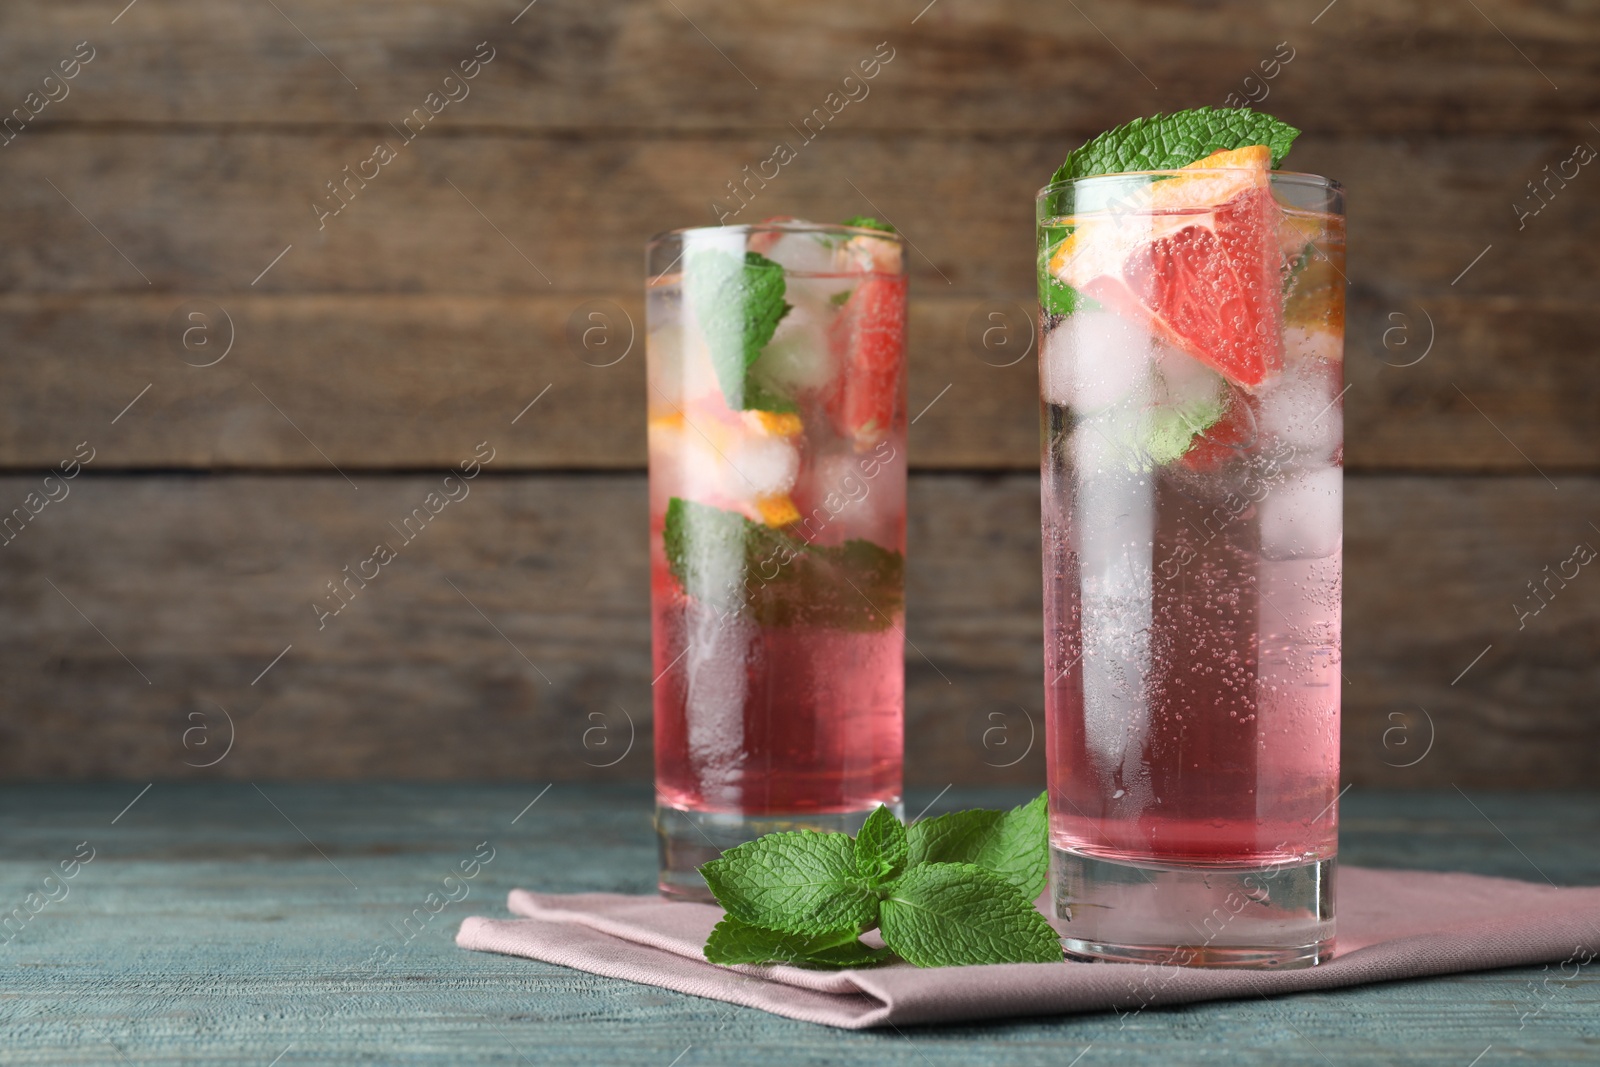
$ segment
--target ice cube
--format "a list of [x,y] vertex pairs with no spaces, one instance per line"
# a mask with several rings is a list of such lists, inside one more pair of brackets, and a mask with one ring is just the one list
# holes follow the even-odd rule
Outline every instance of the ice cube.
[[796,498],[808,523],[807,537],[821,544],[836,544],[851,538],[862,538],[888,548],[901,543],[905,511],[904,449],[896,449],[888,460],[881,458],[889,453],[887,449],[875,454],[860,455],[849,449],[816,456]]
[[680,411],[700,401],[709,401],[722,395],[707,346],[697,324],[691,320],[652,331],[647,338],[649,366],[648,375],[650,390],[648,401],[653,408],[660,406],[669,411]]
[[799,299],[791,301],[791,309],[779,323],[772,339],[763,350],[751,372],[757,381],[779,396],[793,397],[802,392],[820,387],[832,377],[834,367],[826,330],[826,318],[812,301],[796,294]]
[[[689,414],[681,431],[660,435],[663,449],[674,448],[676,495],[720,507],[724,501],[732,503],[724,487],[729,475],[724,458],[708,439],[704,427],[694,414]],[[650,442],[655,445],[657,434],[653,430]]]
[[697,252],[708,250],[718,250],[735,256],[742,259],[746,244],[745,232],[736,227],[706,227],[689,231],[684,234],[685,253],[679,265],[686,264]]
[[1042,390],[1048,402],[1069,407],[1079,413],[1095,412],[1132,399],[1139,399],[1149,390],[1149,371],[1156,342],[1152,336],[1114,313],[1103,310],[1079,310],[1047,334],[1043,347]]
[[1301,328],[1292,326],[1284,328],[1285,355],[1288,362],[1311,360],[1337,364],[1343,360],[1343,335],[1330,330]]
[[784,494],[793,488],[799,468],[799,452],[787,438],[751,434],[733,437],[726,464],[734,470],[726,482],[727,495],[752,503],[758,498]]
[[1105,437],[1082,426],[1076,436],[1080,458],[1075,470],[1079,561],[1083,610],[1081,671],[1084,731],[1092,762],[1103,783],[1119,778],[1130,786],[1141,779],[1144,744],[1149,725],[1143,681],[1151,675],[1153,594],[1153,549],[1156,525],[1154,479],[1116,471],[1117,455],[1109,454]]
[[[687,742],[691,761],[704,786],[730,786],[737,781],[748,753],[744,735],[744,709],[753,649],[760,633],[750,620],[738,615],[723,616],[706,606],[693,605],[688,613],[687,642],[682,668],[685,673]],[[737,587],[743,577],[743,559],[729,559],[730,573],[717,576]]]
[[1289,474],[1272,486],[1259,503],[1261,556],[1270,560],[1308,559],[1330,557],[1342,544],[1342,468],[1324,466]]
[[749,250],[759,253],[781,265],[785,271],[816,274],[834,272],[836,238],[810,228],[815,225],[801,220],[786,220],[782,229],[758,230],[749,236]]
[[1153,345],[1154,361],[1159,373],[1160,385],[1158,401],[1164,405],[1176,409],[1190,409],[1216,406],[1222,403],[1227,384],[1217,372],[1179,349],[1158,341]]
[[1261,388],[1258,422],[1261,432],[1292,448],[1298,462],[1319,464],[1330,460],[1341,441],[1343,432],[1342,407],[1337,403],[1340,363],[1304,358],[1288,360],[1282,374]]

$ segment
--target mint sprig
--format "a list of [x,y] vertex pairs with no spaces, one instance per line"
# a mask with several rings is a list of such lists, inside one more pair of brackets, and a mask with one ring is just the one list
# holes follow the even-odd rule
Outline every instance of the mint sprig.
[[1273,169],[1278,167],[1301,131],[1268,115],[1245,108],[1200,108],[1136,119],[1097,136],[1069,154],[1052,178],[1052,182],[1116,173],[1182,168],[1221,150],[1231,150],[1252,145],[1267,145],[1271,151]]
[[841,225],[848,227],[873,229],[892,234],[897,232],[892,224],[873,217],[861,216],[854,216],[844,221]]
[[686,258],[685,292],[701,326],[718,382],[730,409],[792,412],[798,409],[790,399],[775,395],[753,380],[749,372],[776,331],[777,326],[792,307],[785,300],[786,284],[782,266],[756,252],[746,252],[742,261],[732,253],[717,249],[691,251]]
[[[713,964],[787,963],[822,968],[869,966],[896,956],[918,967],[1024,962],[1059,962],[1063,957],[1058,936],[1032,902],[1043,889],[1048,851],[1045,797],[1009,811],[977,810],[953,813],[905,827],[885,806],[874,810],[857,836],[806,831],[772,833],[727,851],[700,869],[714,896],[728,913],[708,937],[704,955]],[[858,936],[876,926],[886,947],[879,950],[860,941]]]
[[664,522],[663,545],[670,572],[689,596],[722,614],[742,612],[762,626],[809,625],[858,632],[875,632],[888,628],[903,605],[903,554],[859,538],[834,546],[811,545],[796,533],[786,533],[752,521],[738,513],[674,497],[669,500]]

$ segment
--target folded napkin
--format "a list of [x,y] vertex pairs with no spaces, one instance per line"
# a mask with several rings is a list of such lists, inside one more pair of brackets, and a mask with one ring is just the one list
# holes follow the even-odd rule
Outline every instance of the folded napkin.
[[1314,968],[1284,971],[1191,969],[1166,965],[1100,963],[1016,964],[920,969],[901,963],[849,971],[813,971],[786,965],[721,967],[705,962],[700,948],[723,911],[715,906],[605,893],[548,895],[512,890],[507,906],[522,919],[465,918],[455,940],[464,948],[523,956],[606,976],[762,1009],[781,1016],[848,1029],[1114,1009],[1124,1013],[1158,1005],[1293,992],[1517,965],[1571,961],[1582,964],[1600,954],[1600,888],[1558,888],[1484,876],[1348,868],[1339,870],[1337,957]]

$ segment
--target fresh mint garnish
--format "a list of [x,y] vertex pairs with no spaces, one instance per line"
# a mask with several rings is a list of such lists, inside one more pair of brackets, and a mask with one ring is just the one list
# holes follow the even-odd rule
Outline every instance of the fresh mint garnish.
[[1046,795],[1042,794],[1030,802],[1009,811],[978,809],[950,813],[916,823],[908,829],[909,863],[967,863],[984,867],[1012,884],[1030,902],[1043,891],[1048,858],[1045,849],[1034,844],[1045,840],[1047,833]]
[[758,624],[766,626],[810,625],[859,632],[875,632],[888,628],[903,604],[903,555],[860,538],[836,546],[809,545],[800,537],[751,521],[738,513],[674,497],[669,500],[664,522],[663,545],[670,572],[690,597],[721,613],[744,612]]
[[[854,839],[842,833],[786,832],[769,834],[728,851],[700,868],[714,896],[729,914],[711,933],[704,950],[709,962],[727,964],[783,963],[832,968],[872,965],[895,955],[918,967],[1024,962],[1060,962],[1063,957],[1058,935],[1032,903],[1043,887],[1048,850],[1044,795],[1009,812],[978,810],[950,814],[906,828],[885,806],[874,811]],[[887,949],[874,949],[858,940],[860,934],[877,927]]]
[[877,219],[873,217],[861,216],[855,216],[844,221],[841,225],[848,227],[873,229],[888,233],[897,232],[892,224]]
[[709,936],[703,952],[708,962],[726,965],[776,963],[791,963],[819,969],[836,969],[868,966],[887,961],[893,955],[885,948],[874,948],[861,942],[854,930],[837,931],[813,936],[783,933],[749,925],[730,915],[719,922]]
[[1268,115],[1245,108],[1200,108],[1136,119],[1096,137],[1068,155],[1051,182],[1106,174],[1182,168],[1221,150],[1230,150],[1255,145],[1266,145],[1271,151],[1273,169],[1278,167],[1301,131]]
[[1061,962],[1063,955],[1059,937],[1033,903],[999,875],[971,863],[934,863],[914,867],[891,887],[880,907],[880,933],[887,945],[906,961],[918,967],[950,966],[993,963]]
[[854,841],[846,834],[797,831],[771,833],[724,852],[720,857],[701,866],[700,871],[717,900],[734,917],[748,924],[784,933],[812,936],[848,929],[862,930],[876,919],[878,898],[856,867]]
[[781,265],[755,252],[746,252],[742,261],[732,253],[716,249],[701,249],[687,254],[685,290],[706,341],[717,379],[730,409],[795,412],[794,402],[766,391],[752,380],[749,373],[791,306],[785,300],[786,283]]

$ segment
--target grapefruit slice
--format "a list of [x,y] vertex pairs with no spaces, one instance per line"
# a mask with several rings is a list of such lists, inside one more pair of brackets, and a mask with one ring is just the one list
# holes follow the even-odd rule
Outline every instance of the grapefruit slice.
[[840,369],[837,384],[827,403],[837,432],[852,440],[857,451],[868,451],[893,431],[901,394],[907,279],[902,275],[869,274],[852,293],[828,329],[829,344]]
[[1269,189],[1270,150],[1263,145],[1216,153],[1183,169],[1189,173],[1144,185],[1105,211],[1066,220],[1074,230],[1053,253],[1049,267],[1056,278],[1145,326],[1168,343],[1195,357],[1240,386],[1253,389],[1283,367],[1278,209]]

